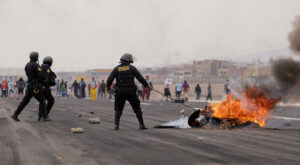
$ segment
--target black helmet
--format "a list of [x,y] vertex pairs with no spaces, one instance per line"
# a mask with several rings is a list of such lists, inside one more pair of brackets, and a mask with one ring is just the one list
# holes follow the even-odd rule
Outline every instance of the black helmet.
[[30,60],[33,61],[38,61],[39,53],[37,52],[31,52],[30,55]]
[[53,60],[54,59],[50,56],[48,56],[43,59],[43,64],[48,64],[46,65],[52,66]]
[[126,53],[125,54],[124,53],[120,59],[121,62],[126,62],[133,63],[133,58],[132,54]]

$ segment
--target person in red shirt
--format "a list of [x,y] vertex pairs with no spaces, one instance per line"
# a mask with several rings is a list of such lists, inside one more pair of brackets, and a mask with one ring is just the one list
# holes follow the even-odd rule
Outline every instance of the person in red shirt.
[[150,90],[153,88],[152,83],[149,79],[149,77],[147,74],[146,79],[146,80],[149,85],[149,87],[145,87],[143,88],[142,99],[144,101],[146,95],[146,100],[149,101],[150,95]]
[[2,83],[2,93],[1,97],[4,97],[2,96],[7,97],[7,82],[4,80]]

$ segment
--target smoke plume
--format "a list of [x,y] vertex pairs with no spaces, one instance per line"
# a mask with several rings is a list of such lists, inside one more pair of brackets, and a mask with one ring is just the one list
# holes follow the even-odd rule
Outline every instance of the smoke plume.
[[300,16],[297,16],[294,21],[293,24],[294,28],[292,32],[290,32],[289,36],[288,36],[290,44],[291,51],[292,49],[296,54],[300,54]]
[[[299,101],[300,93],[299,88],[300,90],[300,61],[298,61],[292,58],[282,58],[284,59],[279,59],[275,60],[272,64],[272,72],[279,85],[280,91],[279,91],[281,96],[286,100],[291,98],[294,100]],[[300,54],[300,16],[297,16],[294,22],[293,23],[294,29],[290,33],[288,37],[288,38],[290,42],[290,49],[296,54]]]

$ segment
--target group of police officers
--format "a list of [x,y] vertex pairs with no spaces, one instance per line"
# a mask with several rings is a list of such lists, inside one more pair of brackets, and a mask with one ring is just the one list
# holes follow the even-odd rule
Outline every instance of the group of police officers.
[[[40,66],[38,62],[38,58],[39,56],[38,52],[30,52],[30,62],[27,63],[25,67],[25,71],[28,78],[28,86],[25,95],[23,99],[11,117],[16,121],[20,121],[18,117],[27,104],[29,103],[32,97],[34,97],[38,100],[39,104],[39,109],[38,120],[49,121],[49,113],[51,109],[54,104],[54,98],[51,92],[50,87],[55,85],[55,81],[56,75],[51,69],[53,61],[52,57],[49,56],[43,59],[43,64]],[[124,107],[126,100],[130,103],[134,111],[139,122],[139,129],[142,130],[147,129],[144,123],[139,99],[138,98],[136,92],[135,78],[142,83],[144,87],[149,88],[149,86],[147,82],[141,74],[135,67],[130,64],[133,63],[133,56],[127,53],[121,56],[120,65],[114,68],[107,80],[107,87],[110,87],[115,78],[116,80],[116,91],[114,108],[115,112],[114,129],[119,131],[119,126],[120,120]]]

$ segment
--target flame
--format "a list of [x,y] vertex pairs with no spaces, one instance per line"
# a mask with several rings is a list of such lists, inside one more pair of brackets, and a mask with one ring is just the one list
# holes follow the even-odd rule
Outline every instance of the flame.
[[213,112],[212,117],[223,119],[233,119],[234,123],[230,123],[233,125],[239,124],[243,124],[249,122],[253,122],[257,124],[262,127],[266,125],[266,120],[268,116],[268,112],[272,109],[279,100],[275,99],[269,98],[268,94],[261,89],[254,87],[249,87],[242,93],[242,97],[239,99],[235,98],[230,94],[228,94],[225,100],[219,103],[210,103],[210,107]]

